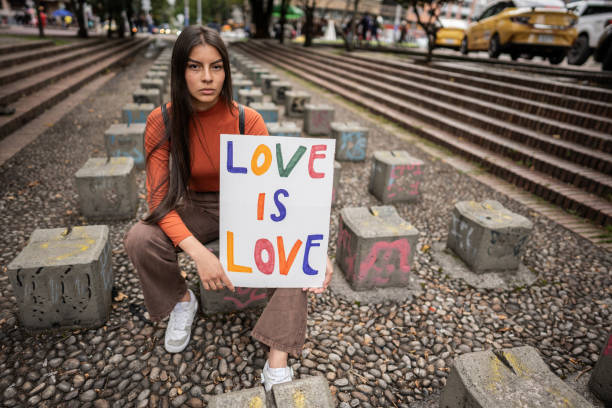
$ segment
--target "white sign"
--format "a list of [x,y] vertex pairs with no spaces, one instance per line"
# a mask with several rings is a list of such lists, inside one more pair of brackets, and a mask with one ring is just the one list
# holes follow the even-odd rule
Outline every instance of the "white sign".
[[222,134],[220,144],[220,260],[229,278],[236,287],[322,287],[325,275],[327,250],[328,244],[335,150],[335,140],[327,139],[233,135]]

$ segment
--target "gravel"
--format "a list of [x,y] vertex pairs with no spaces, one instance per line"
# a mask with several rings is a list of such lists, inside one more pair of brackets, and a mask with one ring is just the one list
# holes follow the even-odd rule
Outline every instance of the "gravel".
[[[383,122],[371,122],[367,114],[279,72],[280,77],[294,81],[296,89],[305,89],[313,94],[312,102],[335,105],[337,120],[358,121],[370,127],[368,158],[376,150],[403,149],[425,161],[425,189],[418,203],[395,205],[400,215],[420,231],[412,272],[423,282],[423,293],[411,302],[386,302],[368,305],[350,302],[334,293],[333,287],[324,294],[310,296],[307,340],[302,358],[289,358],[296,377],[325,375],[339,407],[435,406],[456,355],[480,350],[529,345],[537,348],[551,370],[562,378],[593,368],[611,326],[612,286],[610,254],[506,196],[496,192],[415,147],[413,143],[393,136],[400,131]],[[16,298],[5,274],[0,280],[0,406],[20,406],[29,403],[51,406],[77,406],[83,402],[95,407],[156,406],[205,406],[210,395],[257,386],[265,358],[265,347],[247,336],[259,316],[259,310],[247,310],[226,315],[197,316],[189,347],[180,355],[169,355],[162,346],[166,323],[151,324],[147,319],[139,282],[123,248],[122,237],[134,221],[110,222],[115,291],[127,297],[113,302],[110,318],[102,328],[83,330],[57,330],[28,333],[18,324]],[[1,166],[0,221],[0,261],[4,267],[20,252],[34,229],[88,224],[78,213],[73,175],[90,156],[104,156],[102,134],[112,123],[120,121],[120,106],[131,101],[131,93],[152,63],[140,54],[102,89],[50,127],[43,135]],[[497,199],[506,207],[529,218],[534,224],[533,236],[526,249],[524,264],[539,275],[536,284],[511,290],[478,290],[447,276],[428,251],[435,242],[445,242],[453,204],[459,200]],[[379,205],[366,189],[372,162],[343,164],[339,190],[331,218],[330,257],[334,258],[339,209],[344,207]],[[197,290],[197,277],[192,263],[181,256],[180,267],[187,272],[189,285]],[[144,174],[139,174],[140,193],[144,195]],[[141,204],[139,216],[146,210]]]

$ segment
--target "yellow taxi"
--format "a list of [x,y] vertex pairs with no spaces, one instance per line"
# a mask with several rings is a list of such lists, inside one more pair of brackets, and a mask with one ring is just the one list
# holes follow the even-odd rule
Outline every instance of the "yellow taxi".
[[502,53],[509,53],[512,59],[516,60],[522,55],[528,58],[535,56],[540,56],[549,60],[552,65],[561,63],[578,35],[575,27],[578,17],[567,10],[562,0],[502,0],[491,3],[473,23],[469,25],[463,38],[460,49],[463,54],[473,51],[488,51],[490,58],[496,58]]
[[467,23],[463,20],[439,18],[440,27],[436,34],[435,48],[449,48],[459,50],[462,40],[465,35],[465,31],[467,27]]

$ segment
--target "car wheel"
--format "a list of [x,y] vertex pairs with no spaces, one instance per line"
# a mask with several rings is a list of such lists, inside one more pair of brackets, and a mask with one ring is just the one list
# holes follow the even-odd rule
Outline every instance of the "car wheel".
[[561,63],[565,57],[566,56],[564,52],[558,52],[560,53],[552,54],[548,57],[550,64],[555,65],[557,65]]
[[521,53],[519,52],[511,52],[510,55],[511,59],[514,61],[518,60],[521,55]]
[[489,45],[488,52],[490,58],[498,58],[501,52],[500,47],[499,36],[496,34],[494,34],[490,41]]
[[466,35],[461,42],[460,50],[461,54],[466,55],[467,55],[469,51],[468,48],[468,40]]
[[585,35],[580,35],[575,41],[568,53],[568,63],[574,65],[580,65],[584,64],[590,55],[591,51],[588,42],[588,37]]

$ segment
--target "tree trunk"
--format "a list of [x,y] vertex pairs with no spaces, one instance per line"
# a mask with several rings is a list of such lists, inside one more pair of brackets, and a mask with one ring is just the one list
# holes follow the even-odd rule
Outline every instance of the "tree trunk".
[[264,3],[264,0],[249,0],[251,5],[252,20],[256,27],[256,31],[253,36],[253,38],[259,38],[264,39],[270,38],[269,29],[270,17],[272,12],[273,4],[273,0],[266,0]]
[[286,18],[287,9],[289,4],[289,0],[282,0],[281,5],[281,10],[279,23],[280,27],[280,36],[279,40],[280,44],[284,44],[284,39],[285,35],[284,34],[285,30]]
[[88,36],[87,23],[84,17],[84,0],[72,0],[73,6],[75,11],[78,25],[79,29],[78,28],[77,36],[83,38],[87,38]]
[[305,38],[304,47],[308,47],[312,45],[313,30],[314,18],[314,12],[316,5],[314,1],[312,6],[308,5],[305,6],[305,24],[304,28],[305,32]]
[[354,4],[353,17],[351,23],[350,32],[349,45],[348,50],[352,52],[355,48],[355,40],[357,33],[356,34],[357,28],[357,24],[358,8],[359,0],[354,0]]

